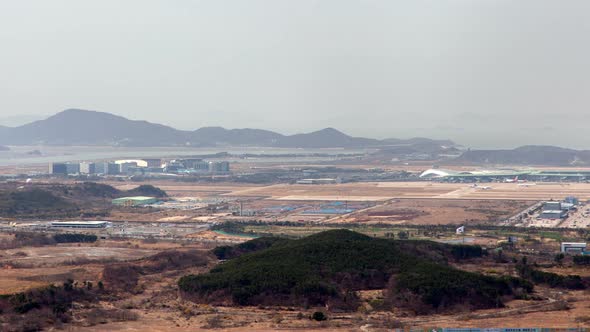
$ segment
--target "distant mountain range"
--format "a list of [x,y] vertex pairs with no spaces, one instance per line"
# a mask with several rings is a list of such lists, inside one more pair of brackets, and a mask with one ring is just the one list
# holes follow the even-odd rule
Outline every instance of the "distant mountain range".
[[283,135],[272,131],[256,129],[226,129],[219,127],[205,127],[192,131],[179,130],[166,126],[145,121],[135,121],[108,113],[75,109],[69,109],[43,120],[36,121],[17,127],[0,126],[0,145],[92,145],[123,146],[188,146],[201,147],[224,146],[255,146],[297,148],[358,148],[422,144],[443,145],[455,145],[450,141],[440,141],[423,138],[416,138],[407,140],[393,139],[381,140],[349,136],[333,128],[328,128],[309,133],[292,135]]
[[454,162],[480,164],[493,164],[534,165],[565,166],[575,166],[590,165],[590,151],[586,150],[576,150],[551,146],[540,146],[528,145],[509,150],[467,150]]
[[399,139],[392,138],[382,140],[350,136],[335,129],[328,128],[308,133],[285,135],[271,131],[258,129],[226,129],[219,127],[204,127],[193,131],[179,130],[168,126],[142,121],[131,120],[108,113],[75,109],[69,109],[42,120],[15,127],[0,126],[0,151],[8,150],[7,145],[65,145],[152,147],[177,146],[208,147],[250,146],[292,148],[379,148],[379,154],[388,158],[402,155],[425,154],[435,159],[442,155],[459,155],[447,162],[462,164],[473,164],[574,166],[590,165],[590,151],[569,149],[551,146],[524,146],[513,149],[489,150],[470,150],[464,151],[452,141],[423,138]]

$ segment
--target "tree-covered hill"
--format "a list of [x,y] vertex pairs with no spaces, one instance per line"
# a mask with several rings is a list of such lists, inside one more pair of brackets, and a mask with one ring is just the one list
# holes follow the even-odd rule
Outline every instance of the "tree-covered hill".
[[[179,280],[179,287],[185,296],[199,302],[245,305],[299,305],[304,306],[325,305],[346,310],[357,310],[359,302],[355,290],[387,289],[389,303],[415,309],[420,313],[430,310],[445,310],[458,305],[472,309],[502,307],[504,299],[518,292],[531,292],[532,285],[524,280],[513,278],[498,278],[462,271],[448,265],[446,261],[481,255],[481,248],[463,246],[458,250],[453,246],[425,241],[397,241],[373,238],[347,230],[335,230],[319,233],[299,240],[265,241],[253,247],[261,247],[256,251],[242,254],[216,267],[206,274],[185,276]],[[231,250],[225,249],[223,253],[231,255]]]
[[0,216],[12,217],[16,216],[23,217],[34,217],[41,218],[47,215],[65,217],[76,216],[79,212],[79,208],[74,204],[48,191],[40,189],[30,189],[32,190],[8,191],[0,191]]

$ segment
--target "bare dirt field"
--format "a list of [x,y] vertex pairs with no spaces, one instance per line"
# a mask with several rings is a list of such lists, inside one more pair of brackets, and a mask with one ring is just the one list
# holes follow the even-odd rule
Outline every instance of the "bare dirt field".
[[3,252],[3,257],[0,257],[0,264],[9,261],[19,264],[36,265],[51,265],[74,261],[78,259],[90,260],[98,260],[111,259],[120,261],[138,259],[154,254],[153,250],[126,248],[114,248],[90,246],[59,246],[29,247],[7,250]]
[[147,249],[126,248],[87,246],[59,246],[25,247],[3,251],[0,257],[0,294],[8,294],[57,282],[62,282],[69,278],[79,280],[94,280],[101,269],[92,262],[100,263],[106,261],[123,261],[139,259],[157,253],[158,251]]
[[520,201],[488,200],[453,200],[431,199],[403,199],[401,200],[395,200],[389,203],[372,208],[357,213],[353,213],[340,220],[346,222],[380,222],[387,223],[423,225],[438,224],[461,224],[495,222],[501,219],[506,218],[515,214],[529,206],[529,203]]
[[52,269],[48,268],[42,269],[14,269],[8,266],[4,266],[0,272],[0,294],[10,294],[26,290],[30,288],[39,287],[47,284],[48,283],[37,280],[26,279],[34,276],[48,276],[52,274],[63,274],[69,272],[67,269],[61,268],[56,268]]
[[13,268],[9,265],[4,265],[0,270],[0,294],[11,294],[33,288],[48,285],[54,283],[60,283],[68,279],[81,280],[95,280],[103,267],[96,265],[85,265],[83,266],[73,265],[37,268]]

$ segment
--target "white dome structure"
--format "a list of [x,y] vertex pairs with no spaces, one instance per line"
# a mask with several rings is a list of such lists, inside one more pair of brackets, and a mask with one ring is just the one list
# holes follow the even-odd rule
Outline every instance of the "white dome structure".
[[418,177],[423,178],[439,178],[446,177],[452,174],[456,174],[453,172],[451,172],[440,169],[429,169],[425,171]]

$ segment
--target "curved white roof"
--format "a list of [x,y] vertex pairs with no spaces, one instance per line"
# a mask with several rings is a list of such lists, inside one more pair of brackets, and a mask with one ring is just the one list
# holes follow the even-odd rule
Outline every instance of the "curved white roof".
[[420,178],[427,177],[445,177],[450,175],[451,173],[447,171],[439,169],[429,169],[425,171],[419,176]]
[[115,163],[121,165],[119,164],[130,163],[135,163],[140,167],[147,167],[147,163],[145,160],[133,159],[131,160],[116,160]]

